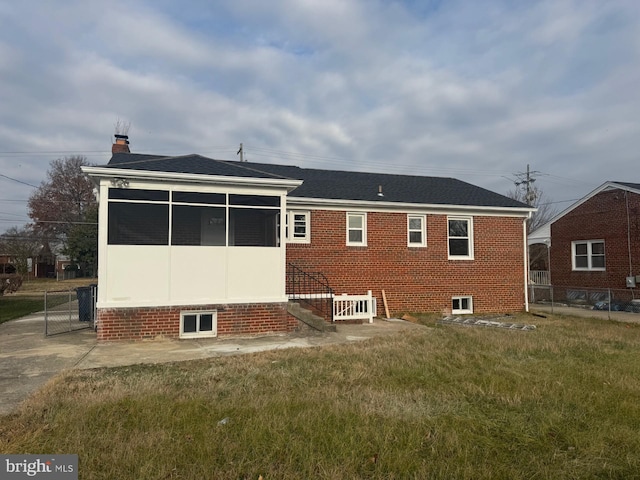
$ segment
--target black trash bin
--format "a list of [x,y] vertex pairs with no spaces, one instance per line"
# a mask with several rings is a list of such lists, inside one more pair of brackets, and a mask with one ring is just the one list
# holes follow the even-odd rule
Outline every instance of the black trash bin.
[[92,292],[93,288],[91,285],[87,287],[78,287],[76,290],[77,294],[78,304],[79,321],[89,321],[93,320],[93,303]]

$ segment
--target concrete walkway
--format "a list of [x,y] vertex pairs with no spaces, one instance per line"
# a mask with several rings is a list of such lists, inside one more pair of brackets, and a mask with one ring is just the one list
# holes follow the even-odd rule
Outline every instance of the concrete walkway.
[[145,342],[97,343],[95,333],[89,329],[44,338],[44,321],[42,315],[36,314],[0,324],[0,415],[12,412],[21,402],[55,376],[65,370],[120,366],[144,363],[161,363],[249,353],[267,350],[349,343],[410,329],[425,327],[400,320],[375,320],[373,324],[351,325],[339,325],[335,333],[298,333],[257,337],[237,337],[179,340],[162,340]]

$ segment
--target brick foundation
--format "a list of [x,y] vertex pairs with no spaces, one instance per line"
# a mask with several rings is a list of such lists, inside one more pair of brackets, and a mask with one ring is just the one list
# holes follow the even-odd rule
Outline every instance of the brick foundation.
[[268,303],[266,304],[238,304],[159,307],[113,308],[99,308],[97,312],[97,335],[98,341],[113,341],[128,340],[133,341],[150,340],[158,338],[179,338],[180,328],[180,313],[184,311],[217,311],[217,336],[246,335],[252,335],[290,332],[296,330],[298,326],[297,320],[286,312],[286,303]]

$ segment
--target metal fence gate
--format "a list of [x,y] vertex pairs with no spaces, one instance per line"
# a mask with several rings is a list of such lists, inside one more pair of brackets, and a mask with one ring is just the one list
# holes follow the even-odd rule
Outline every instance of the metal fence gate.
[[86,287],[82,287],[72,290],[48,291],[44,293],[44,312],[45,336],[49,336],[64,333],[86,329],[93,328],[96,315],[97,286],[93,285]]

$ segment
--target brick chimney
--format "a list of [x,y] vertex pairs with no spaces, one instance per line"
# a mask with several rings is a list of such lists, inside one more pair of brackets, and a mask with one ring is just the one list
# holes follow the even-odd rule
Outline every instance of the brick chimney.
[[130,153],[128,135],[115,134],[115,142],[112,146],[112,154],[119,153]]

